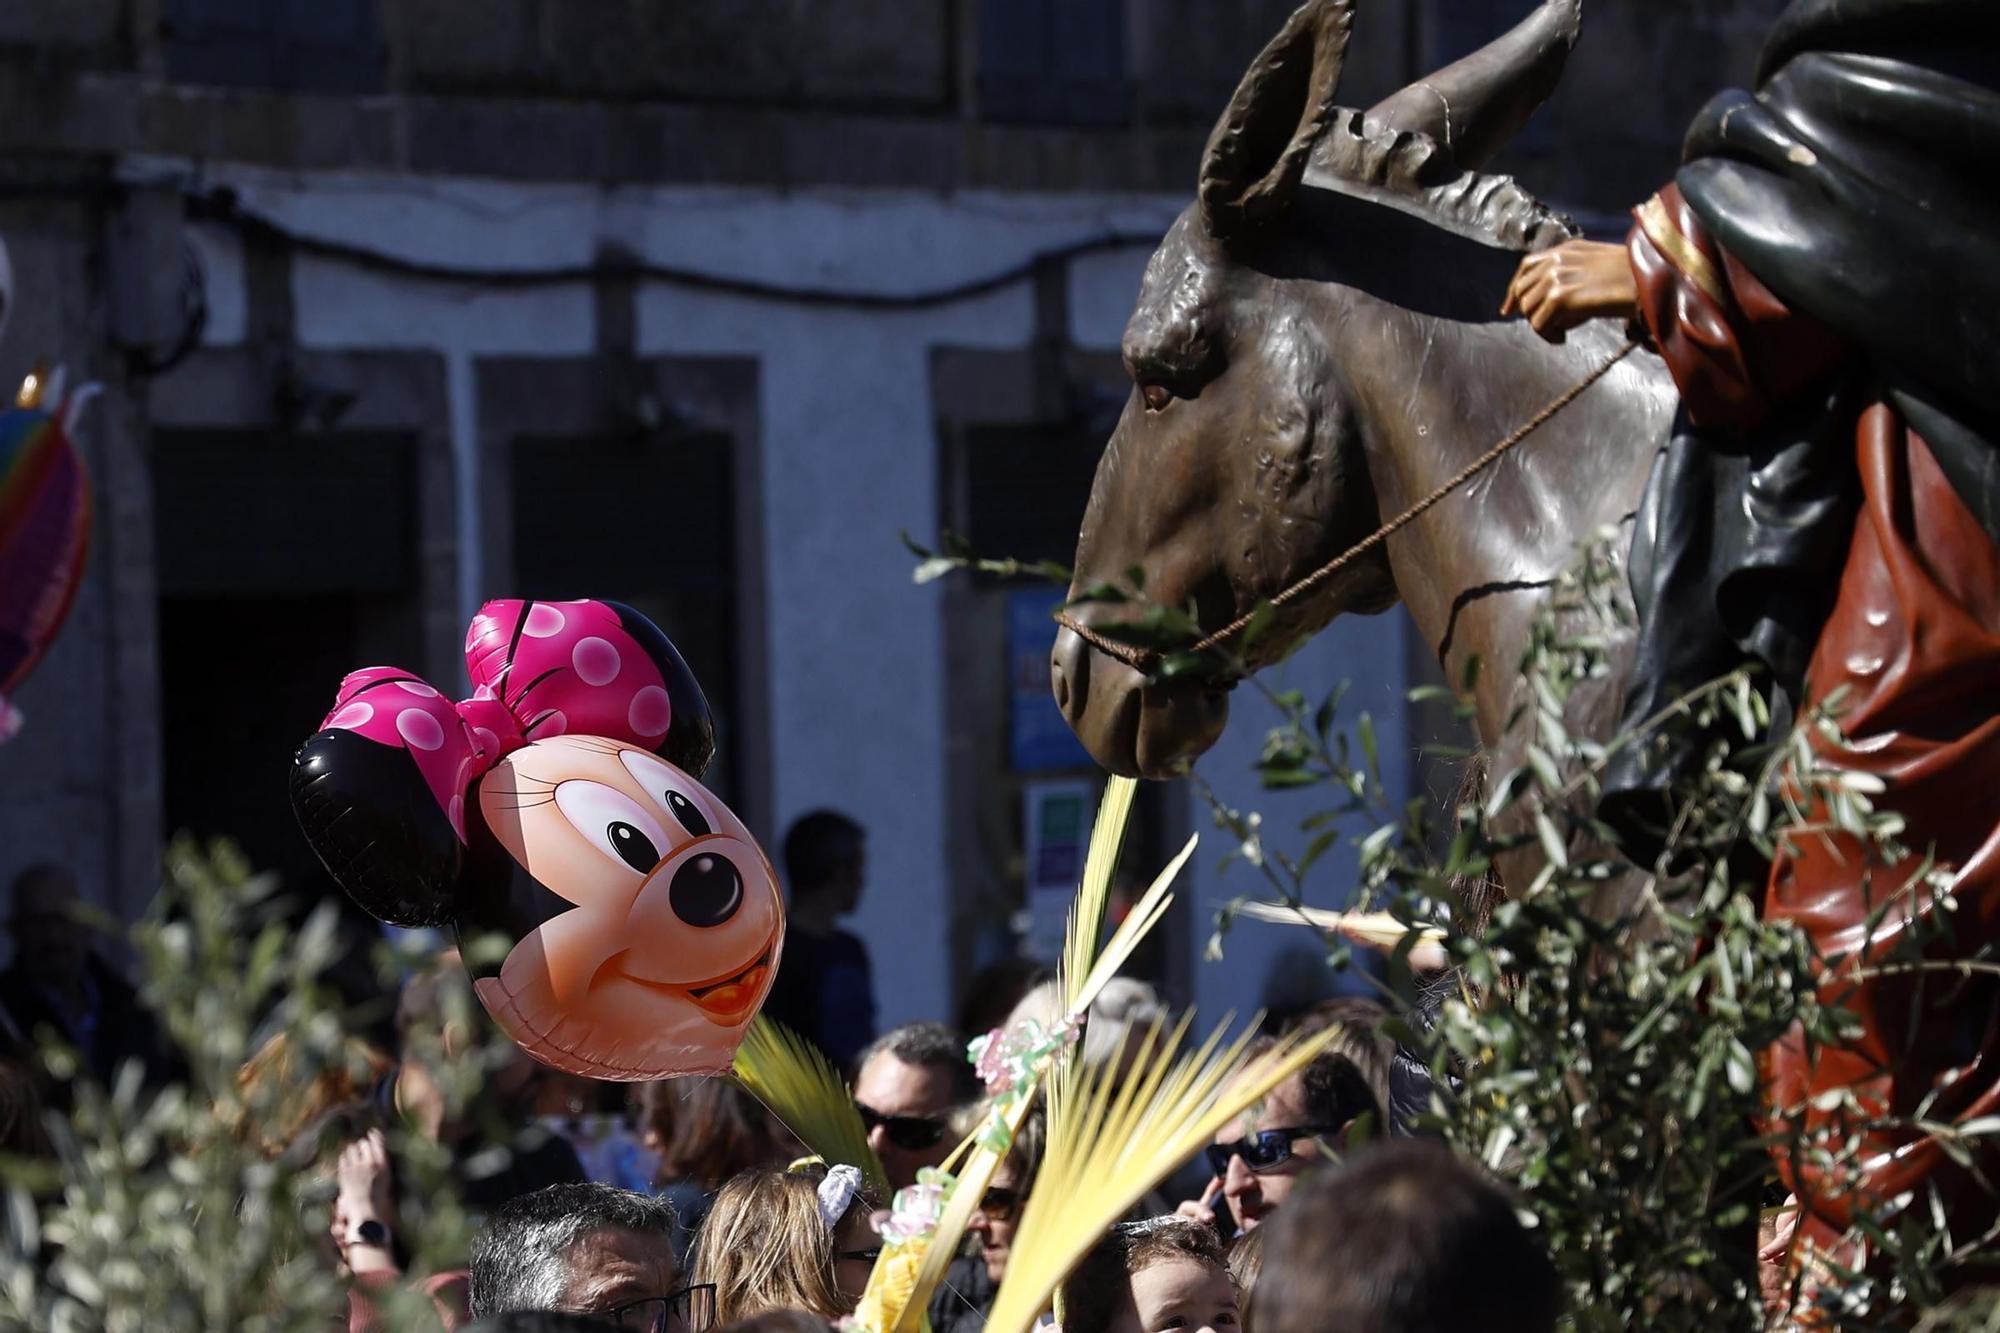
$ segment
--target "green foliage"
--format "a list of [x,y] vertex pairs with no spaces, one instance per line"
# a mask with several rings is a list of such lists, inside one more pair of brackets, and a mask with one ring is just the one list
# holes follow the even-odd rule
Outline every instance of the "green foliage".
[[1052,561],[1025,562],[1013,559],[992,559],[979,557],[959,535],[948,531],[940,539],[941,550],[932,550],[915,541],[906,531],[900,535],[903,545],[920,560],[913,573],[913,581],[919,584],[929,583],[955,572],[973,572],[1004,579],[1027,578],[1063,585],[1069,584],[1071,574],[1067,567]]
[[[1773,1143],[1827,1163],[1851,1161],[1858,1130],[1880,1123],[1849,1102],[1844,1139],[1805,1141],[1795,1112],[1773,1116],[1764,1102],[1757,1055],[1787,1032],[1815,1047],[1844,1040],[1855,1020],[1817,993],[1812,979],[1842,960],[1817,957],[1801,931],[1761,919],[1759,865],[1783,838],[1847,832],[1885,861],[1898,855],[1899,820],[1870,806],[1871,783],[1818,768],[1806,732],[1835,732],[1834,701],[1777,744],[1763,741],[1769,719],[1751,676],[1738,672],[1693,691],[1631,735],[1604,742],[1571,730],[1579,700],[1612,670],[1608,647],[1626,613],[1618,568],[1597,549],[1559,584],[1525,654],[1510,735],[1521,738],[1519,768],[1492,775],[1483,800],[1465,799],[1440,829],[1421,806],[1386,807],[1368,718],[1358,719],[1350,744],[1336,727],[1340,690],[1316,704],[1295,692],[1268,696],[1280,715],[1256,766],[1267,788],[1326,787],[1329,805],[1299,825],[1300,851],[1279,850],[1260,816],[1211,801],[1216,819],[1282,903],[1303,904],[1313,869],[1338,835],[1358,837],[1361,907],[1390,911],[1407,923],[1447,923],[1456,984],[1429,1027],[1399,1023],[1397,1036],[1430,1057],[1437,1085],[1432,1127],[1508,1181],[1541,1233],[1565,1281],[1575,1329],[1705,1330],[1762,1327],[1755,1256],[1759,1217],[1774,1202]],[[1818,1295],[1830,1327],[1908,1327],[1910,1310],[1939,1301],[1956,1267],[1981,1254],[1989,1238],[1949,1237],[1939,1210],[1907,1199],[1858,1224],[1880,1258],[1865,1275],[1832,1271]],[[1677,793],[1668,853],[1646,872],[1623,861],[1593,818],[1597,776],[1612,753],[1680,724],[1709,739],[1699,774]],[[1924,931],[1902,930],[1878,966],[1923,968]],[[1873,926],[1908,908],[1910,895],[1940,893],[1939,877],[1921,872],[1881,905]],[[1477,891],[1504,867],[1513,893],[1486,914]],[[1209,954],[1220,957],[1241,900],[1222,912]],[[1329,963],[1345,966],[1349,945],[1328,935]],[[1947,1143],[1994,1130],[1999,1124],[1944,1131]]]
[[[340,1123],[306,1124],[290,1142],[270,1142],[274,1126],[286,1133],[322,1075],[366,1091],[378,1073],[322,978],[336,948],[333,907],[323,904],[296,930],[281,917],[270,879],[254,875],[226,843],[204,850],[183,839],[169,851],[161,898],[134,932],[145,1003],[159,1019],[186,1069],[185,1082],[145,1091],[137,1065],[128,1066],[107,1091],[80,1073],[73,1052],[46,1050],[47,1072],[74,1100],[70,1114],[45,1116],[51,1155],[6,1163],[9,1198],[0,1254],[0,1326],[83,1333],[192,1329],[268,1333],[344,1326],[348,1286],[336,1272],[329,1232],[332,1158],[341,1144]],[[420,1217],[401,1218],[397,1228],[419,1274],[463,1263],[470,1232],[442,1149],[397,1124],[389,1138],[405,1194],[431,1202]],[[426,1061],[440,1073],[447,1111],[471,1104],[500,1051],[492,1039]],[[393,1290],[376,1301],[390,1327],[436,1327],[427,1299]],[[239,1079],[246,1064],[275,1038],[283,1042],[282,1072],[264,1079]],[[446,998],[463,1033],[482,1030],[461,999]],[[385,970],[414,961],[383,957]]]

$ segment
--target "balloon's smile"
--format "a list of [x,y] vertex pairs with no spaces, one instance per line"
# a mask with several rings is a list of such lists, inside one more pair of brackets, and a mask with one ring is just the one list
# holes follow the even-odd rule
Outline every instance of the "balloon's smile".
[[773,939],[746,967],[710,980],[691,984],[662,983],[642,977],[620,968],[617,974],[644,988],[687,999],[721,1026],[735,1026],[749,1016],[761,998],[765,977],[768,971],[775,942]]

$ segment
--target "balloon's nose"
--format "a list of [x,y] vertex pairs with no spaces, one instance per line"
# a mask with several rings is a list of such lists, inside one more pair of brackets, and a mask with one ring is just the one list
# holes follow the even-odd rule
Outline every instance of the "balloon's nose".
[[[760,939],[783,919],[777,887],[766,875],[761,854],[750,844],[730,835],[710,834],[680,845],[652,871],[631,907],[628,926],[635,933],[629,942],[675,940],[677,949],[692,943],[688,930],[717,931],[702,948],[716,947],[718,939],[738,939],[746,945]],[[684,978],[664,974],[653,979],[675,982]]]
[[706,928],[721,925],[735,915],[743,901],[743,879],[733,860],[719,852],[704,852],[685,861],[674,871],[669,892],[669,903],[675,915],[691,926]]

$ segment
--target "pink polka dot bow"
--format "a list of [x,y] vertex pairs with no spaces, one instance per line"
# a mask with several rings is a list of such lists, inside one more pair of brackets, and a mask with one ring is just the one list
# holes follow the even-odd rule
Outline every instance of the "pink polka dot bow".
[[564,735],[602,736],[657,750],[674,720],[672,702],[659,661],[629,630],[617,607],[597,601],[550,602],[510,599],[487,602],[471,623],[465,645],[467,667],[474,689],[470,699],[455,703],[408,671],[384,666],[357,670],[343,680],[335,706],[322,723],[322,730],[348,730],[384,745],[407,749],[461,841],[465,841],[464,806],[470,787],[505,755],[532,742]]

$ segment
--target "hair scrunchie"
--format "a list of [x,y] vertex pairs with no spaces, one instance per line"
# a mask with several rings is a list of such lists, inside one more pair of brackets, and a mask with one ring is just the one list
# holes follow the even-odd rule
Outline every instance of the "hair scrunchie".
[[856,1166],[841,1164],[830,1167],[826,1177],[818,1183],[816,1192],[819,1214],[824,1225],[830,1233],[834,1231],[860,1192],[863,1179],[861,1171]]

